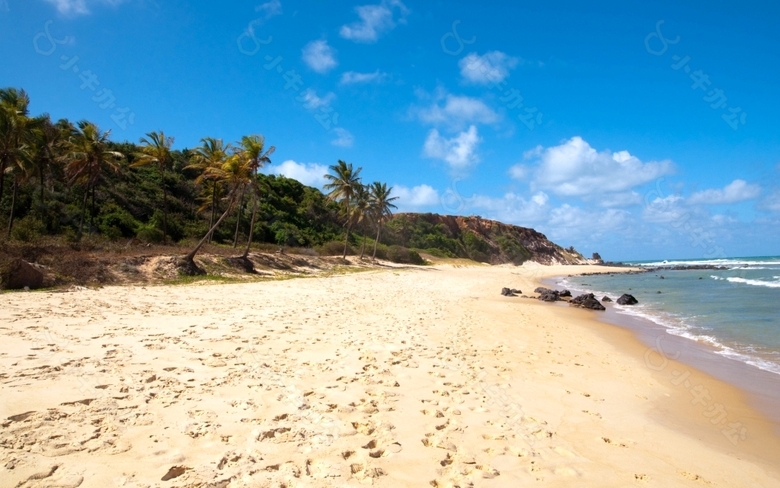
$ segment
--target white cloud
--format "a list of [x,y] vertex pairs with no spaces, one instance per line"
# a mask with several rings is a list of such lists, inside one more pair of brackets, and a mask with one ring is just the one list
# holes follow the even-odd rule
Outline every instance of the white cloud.
[[665,197],[657,197],[651,201],[647,202],[643,212],[643,219],[649,222],[666,223],[680,220],[688,213],[684,205],[684,199],[677,195],[669,195]]
[[336,139],[332,140],[331,143],[332,145],[340,147],[352,147],[354,140],[354,136],[350,132],[343,128],[339,127],[334,129],[337,135]]
[[394,18],[393,8],[398,8],[401,17],[396,21],[399,23],[405,23],[405,18],[410,12],[400,0],[383,0],[380,4],[374,5],[364,5],[355,7],[355,11],[361,19],[348,25],[343,25],[340,30],[340,36],[353,41],[363,43],[373,43],[377,41],[380,35],[393,29],[396,25]]
[[777,191],[772,194],[768,195],[761,203],[761,208],[776,212],[780,212],[780,191]]
[[380,83],[388,76],[378,70],[371,73],[362,73],[351,71],[343,73],[340,80],[340,84],[344,85],[353,84],[369,83],[374,82]]
[[262,12],[265,16],[266,19],[270,18],[274,16],[282,14],[282,6],[280,0],[271,0],[258,6],[254,9],[258,12]]
[[644,163],[626,151],[612,152],[608,150],[598,152],[580,137],[576,136],[560,145],[544,149],[540,147],[525,154],[530,158],[538,158],[538,165],[533,184],[537,188],[548,189],[554,193],[563,196],[589,197],[595,195],[624,192],[672,172],[673,166],[670,161],[652,162]]
[[302,50],[302,59],[313,71],[320,73],[326,73],[338,65],[335,56],[335,50],[328,44],[326,40],[316,40],[308,43]]
[[525,179],[528,174],[528,169],[526,165],[520,164],[516,164],[509,168],[508,172],[511,178],[519,180]]
[[517,66],[520,61],[519,58],[509,56],[501,51],[492,51],[480,56],[475,53],[470,53],[459,61],[460,71],[464,81],[475,84],[480,84],[484,85],[501,82],[509,76],[509,71]]
[[598,202],[601,207],[624,207],[641,204],[642,202],[642,196],[638,193],[634,191],[627,192],[625,192],[603,195]]
[[440,159],[448,163],[452,169],[457,171],[464,170],[470,166],[478,163],[479,159],[476,153],[477,146],[482,140],[479,136],[476,126],[472,125],[467,131],[460,132],[457,136],[449,139],[442,137],[436,128],[431,130],[425,142],[424,149],[424,155],[428,157]]
[[398,197],[397,205],[401,208],[411,208],[428,207],[436,205],[440,202],[439,193],[433,188],[427,184],[423,184],[410,188],[400,185],[393,186],[392,195]]
[[334,93],[328,92],[325,96],[321,97],[317,95],[315,90],[309,88],[302,92],[301,95],[302,101],[307,109],[317,109],[323,106],[329,105],[336,97]]
[[67,16],[85,15],[90,13],[90,6],[98,4],[103,4],[112,6],[116,6],[129,0],[45,0],[46,2],[55,6],[60,14]]
[[476,195],[469,198],[467,202],[468,206],[478,209],[488,217],[502,222],[525,226],[529,226],[546,220],[549,213],[549,196],[543,192],[537,192],[528,199],[515,193],[510,192],[498,198]]
[[467,124],[481,123],[490,124],[498,121],[498,114],[480,100],[466,96],[457,96],[445,93],[440,89],[435,96],[433,103],[430,107],[416,110],[416,114],[422,122],[436,125],[443,124],[458,131]]
[[306,186],[321,187],[325,184],[325,180],[324,175],[329,171],[327,166],[314,163],[298,163],[292,160],[287,160],[282,163],[268,167],[268,174],[282,175],[289,178],[297,180]]
[[704,204],[709,205],[734,203],[753,199],[758,197],[761,191],[759,185],[749,184],[745,180],[738,179],[721,189],[710,189],[694,193],[687,201],[691,204]]

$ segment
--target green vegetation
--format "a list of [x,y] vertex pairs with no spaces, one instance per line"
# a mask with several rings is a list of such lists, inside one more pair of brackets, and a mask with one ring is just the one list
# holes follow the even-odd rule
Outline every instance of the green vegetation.
[[22,89],[0,89],[0,262],[7,243],[59,243],[82,249],[87,242],[99,242],[106,249],[132,243],[178,247],[170,252],[181,253],[190,264],[205,243],[238,249],[235,255],[246,258],[251,249],[268,251],[269,247],[306,248],[305,252],[333,256],[371,252],[371,257],[403,263],[424,264],[419,252],[442,258],[466,258],[481,262],[511,262],[519,265],[533,256],[522,243],[546,238],[530,229],[505,226],[475,217],[444,217],[433,214],[391,214],[395,207],[391,188],[381,182],[361,183],[362,169],[340,160],[328,169],[326,194],[287,177],[262,174],[260,168],[269,163],[276,147],[268,146],[262,135],[247,135],[234,144],[206,136],[195,149],[173,149],[174,139],[161,131],[150,132],[137,143],[111,141],[110,134],[90,122],[52,121],[46,114],[32,118],[28,112],[29,99]]
[[395,200],[386,184],[378,182],[363,187],[359,177],[360,169],[352,171],[352,165],[341,161],[330,169],[327,197],[318,190],[286,177],[261,174],[260,169],[269,162],[275,148],[266,144],[262,135],[245,136],[235,144],[206,136],[195,149],[173,149],[174,138],[161,131],[150,132],[137,143],[111,141],[111,131],[103,131],[91,122],[52,121],[47,114],[31,118],[28,108],[30,101],[24,90],[0,89],[0,226],[0,241],[37,242],[49,236],[74,245],[84,240],[131,241],[153,244],[191,246],[185,258],[191,262],[205,243],[237,246],[245,243],[242,255],[267,245],[315,248],[328,255],[336,254],[333,241],[343,241],[338,253],[343,256],[360,246],[362,258],[366,243],[375,244],[372,256],[408,258],[406,252],[390,253],[378,242]]

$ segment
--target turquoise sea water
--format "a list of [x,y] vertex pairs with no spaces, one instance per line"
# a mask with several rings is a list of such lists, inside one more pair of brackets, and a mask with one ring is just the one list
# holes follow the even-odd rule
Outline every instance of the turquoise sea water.
[[686,270],[682,271],[664,270],[647,273],[627,275],[623,274],[570,277],[560,281],[560,286],[594,293],[600,298],[605,295],[615,299],[625,292],[634,295],[640,303],[634,306],[614,306],[619,312],[648,319],[665,327],[668,333],[707,343],[714,347],[719,354],[780,375],[780,257],[757,257],[749,258],[629,263],[638,266],[710,265],[725,266],[726,270]]

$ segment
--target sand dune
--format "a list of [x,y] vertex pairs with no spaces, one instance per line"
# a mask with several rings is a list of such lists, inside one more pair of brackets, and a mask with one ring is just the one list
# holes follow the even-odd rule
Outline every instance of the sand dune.
[[680,365],[746,426],[747,435],[733,443],[691,400],[690,394],[671,383],[673,364],[663,372],[647,367],[644,348],[624,331],[592,321],[593,313],[498,294],[503,285],[530,292],[542,276],[582,271],[582,267],[441,266],[251,284],[121,287],[54,293],[5,294],[0,299],[0,487],[87,487],[424,486],[447,487],[488,486],[780,486],[778,443],[770,424],[749,408],[736,390]]

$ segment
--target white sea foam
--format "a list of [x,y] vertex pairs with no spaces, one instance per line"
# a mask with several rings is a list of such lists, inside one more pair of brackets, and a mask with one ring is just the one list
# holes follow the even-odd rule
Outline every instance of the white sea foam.
[[636,266],[645,267],[674,266],[701,266],[705,265],[729,267],[744,267],[748,269],[758,269],[757,266],[776,266],[780,265],[780,260],[764,261],[752,261],[737,259],[714,259],[712,260],[693,260],[687,261],[683,260],[665,261],[660,261],[636,264]]
[[772,288],[780,288],[780,282],[774,282],[759,280],[739,278],[740,277],[727,277],[726,280],[733,283],[740,283],[755,286],[760,286]]

